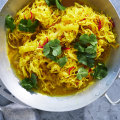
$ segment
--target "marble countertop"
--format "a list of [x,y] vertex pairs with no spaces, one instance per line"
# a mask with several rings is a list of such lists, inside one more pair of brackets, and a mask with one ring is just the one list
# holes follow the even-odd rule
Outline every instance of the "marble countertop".
[[[38,110],[36,110],[30,114],[35,114],[37,116],[38,120],[120,120],[120,104],[114,106],[110,104],[104,96],[103,96],[91,104],[85,107],[74,111],[58,113],[42,111]],[[109,88],[108,94],[114,101],[120,98],[120,79],[117,79],[110,89]],[[4,106],[10,104],[11,102],[1,96],[0,97],[0,106]],[[8,108],[7,115],[6,114],[5,112],[3,115],[1,111],[0,114],[0,120],[4,120],[2,118],[5,116],[8,116],[9,118],[9,111],[11,114],[11,110],[10,112]],[[17,113],[16,110],[12,113],[15,116],[17,116],[18,112]],[[25,110],[22,110],[23,114]],[[18,119],[16,120],[22,120],[20,119],[22,118]],[[7,120],[6,118],[5,120]]]

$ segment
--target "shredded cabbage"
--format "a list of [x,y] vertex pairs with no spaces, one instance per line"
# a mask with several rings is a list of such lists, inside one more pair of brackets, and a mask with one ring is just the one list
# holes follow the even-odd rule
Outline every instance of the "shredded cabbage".
[[[18,74],[24,78],[26,77],[30,77],[31,74],[34,73],[38,76],[38,81],[39,85],[38,90],[40,92],[42,91],[50,95],[52,95],[52,91],[56,91],[57,87],[63,87],[67,89],[65,90],[75,89],[79,90],[85,87],[91,82],[93,81],[93,79],[91,75],[92,71],[92,69],[88,74],[88,76],[83,78],[82,80],[78,80],[76,76],[77,72],[80,67],[85,67],[82,65],[77,63],[77,57],[75,53],[76,51],[71,43],[74,42],[78,34],[88,34],[88,35],[92,34],[92,33],[96,35],[98,40],[97,49],[97,55],[96,60],[105,60],[105,55],[110,48],[110,46],[114,46],[116,42],[114,33],[112,31],[112,24],[110,21],[111,18],[106,17],[104,14],[102,14],[95,12],[92,8],[75,3],[75,5],[67,8],[66,9],[65,11],[61,11],[56,8],[52,6],[51,7],[47,6],[45,0],[35,0],[32,5],[28,5],[21,10],[17,12],[16,16],[15,17],[15,24],[19,24],[20,20],[23,19],[29,19],[31,16],[30,11],[33,14],[32,19],[36,19],[40,22],[40,26],[39,27],[35,33],[23,32],[18,30],[18,28],[17,28],[12,32],[8,34],[8,38],[9,44],[12,48],[17,48],[19,53],[18,63],[15,67]],[[39,44],[43,45],[46,40],[46,36],[50,42],[50,40],[52,40],[56,39],[60,40],[60,44],[64,47],[65,46],[71,49],[66,50],[65,49],[63,54],[68,58],[68,60],[65,66],[61,68],[58,64],[51,60],[47,58],[43,55],[43,48],[38,48]],[[102,26],[100,30],[98,29],[99,21],[100,20]],[[74,66],[74,70],[73,68],[71,71],[69,76],[69,69]],[[12,64],[14,60],[14,58],[10,59],[11,63]],[[89,70],[88,66],[86,69]]]

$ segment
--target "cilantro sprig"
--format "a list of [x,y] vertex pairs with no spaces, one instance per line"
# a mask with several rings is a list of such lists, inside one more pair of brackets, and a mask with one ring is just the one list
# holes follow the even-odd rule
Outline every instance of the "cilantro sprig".
[[85,78],[88,74],[88,71],[84,68],[82,67],[78,69],[77,77],[80,81],[84,76]]
[[[32,23],[31,19],[26,20],[28,19],[21,19],[20,23],[18,25],[18,29],[21,31],[27,32],[31,32],[31,33],[35,32],[37,27],[38,27],[39,23],[38,20],[36,20],[33,22]],[[11,30],[12,33],[13,31],[16,27],[15,23],[14,25],[14,20],[12,16],[8,15],[5,17],[5,26]]]
[[67,60],[67,59],[68,58],[64,57],[58,59],[58,56],[61,55],[62,52],[60,42],[59,40],[55,39],[56,40],[51,40],[44,46],[43,53],[46,57],[54,61],[60,65],[62,67],[66,64]]
[[94,73],[92,74],[94,78],[99,80],[103,78],[107,75],[107,68],[104,63],[98,63],[96,66],[95,70],[94,68]]
[[57,8],[61,10],[65,10],[67,8],[65,7],[61,4],[59,0],[55,0]]
[[43,52],[45,56],[51,55],[55,56],[55,57],[60,55],[61,54],[61,50],[60,41],[56,39],[54,40],[52,40],[47,43],[44,47],[44,48]]
[[31,33],[35,32],[37,27],[38,27],[39,23],[38,20],[35,20],[33,23],[29,18],[28,20],[24,19],[22,19],[19,24],[18,27],[20,31],[28,32],[32,32]]
[[14,25],[14,20],[12,16],[8,15],[5,17],[5,26],[11,30],[13,33],[13,31],[16,27],[15,23]]
[[65,56],[63,57],[59,59],[58,59],[57,63],[62,67],[66,64],[67,60],[67,57]]
[[[97,47],[97,39],[95,35],[93,34],[90,35],[90,36],[86,34],[82,35],[81,35],[79,39],[79,42],[75,43],[74,48],[78,50],[77,52],[77,56],[78,62],[91,68],[94,66],[95,66],[95,59],[96,55]],[[92,74],[93,78],[100,80],[100,79],[104,78],[107,74],[107,67],[103,64],[105,63],[98,63],[96,66],[96,68],[94,69]],[[85,78],[88,74],[88,71],[84,68],[83,67],[79,68],[77,75],[77,77],[80,81],[84,76]]]
[[67,8],[65,7],[61,4],[59,0],[45,0],[48,6],[55,5],[56,5],[58,9],[63,10],[65,10]]
[[78,62],[85,65],[90,67],[90,68],[94,66],[94,61],[95,63],[94,58],[96,57],[97,45],[97,39],[95,35],[93,34],[90,35],[90,36],[86,34],[84,34],[80,36],[79,41],[80,42],[75,43],[74,48],[78,50],[77,55]]
[[20,85],[28,91],[32,92],[33,89],[37,89],[37,78],[36,74],[32,73],[31,76],[31,78],[27,78],[23,79],[20,83]]

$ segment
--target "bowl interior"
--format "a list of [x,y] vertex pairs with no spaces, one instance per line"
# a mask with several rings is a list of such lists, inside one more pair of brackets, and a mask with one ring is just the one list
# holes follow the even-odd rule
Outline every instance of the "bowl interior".
[[[0,51],[0,78],[7,88],[13,95],[24,103],[32,107],[43,110],[50,111],[68,111],[77,109],[85,106],[94,101],[106,92],[109,87],[111,86],[115,79],[118,73],[120,66],[120,48],[112,50],[111,56],[108,63],[108,66],[109,72],[107,77],[97,82],[86,90],[81,93],[78,94],[65,97],[50,97],[45,95],[39,94],[32,94],[28,92],[19,85],[19,81],[14,74],[10,66],[10,64],[7,56],[6,45],[6,33],[4,24],[5,16],[9,14],[13,15],[14,16],[18,10],[24,6],[29,0],[25,2],[24,0],[19,0],[21,1],[15,0],[9,0],[8,2],[3,9],[0,14],[0,46],[1,44]],[[112,17],[116,25],[116,28],[115,28],[117,35],[118,33],[117,40],[120,44],[120,20],[114,8],[109,1],[110,0],[99,0],[101,1],[95,0],[89,0],[90,4],[91,4],[108,15]]]

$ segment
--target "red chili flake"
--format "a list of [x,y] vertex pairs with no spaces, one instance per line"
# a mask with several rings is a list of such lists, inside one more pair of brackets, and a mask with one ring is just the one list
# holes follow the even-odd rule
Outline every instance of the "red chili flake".
[[113,29],[115,26],[115,24],[113,20],[112,19],[108,20],[112,23]]
[[39,44],[38,48],[43,48],[48,42],[48,38],[46,36],[47,41],[43,43],[43,47],[39,42]]
[[24,14],[24,19],[26,19],[25,15]]
[[82,20],[86,20],[86,18],[85,18]]
[[46,36],[47,41],[43,43],[43,46],[47,44],[48,42],[48,38]]
[[69,50],[70,48],[63,47],[62,49],[65,50]]
[[64,35],[61,35],[61,39],[65,37]]
[[55,25],[57,23],[54,23],[50,26],[47,27],[51,27]]
[[32,19],[33,15],[31,11],[30,12],[31,16],[30,19]]
[[101,21],[100,19],[99,21],[98,30],[100,30],[102,28]]
[[79,1],[79,4],[84,5],[84,2],[83,1]]
[[91,67],[88,72],[91,72],[92,71]]
[[71,67],[70,69],[69,67],[69,76],[71,71],[73,69],[75,69],[75,67]]
[[44,47],[46,44],[46,42],[44,42],[43,45]]
[[[47,27],[51,27],[58,23],[59,23],[59,19],[58,21]],[[57,15],[56,17],[58,17]]]
[[48,44],[48,37],[46,37],[47,41],[46,41]]
[[38,48],[43,48],[43,47],[39,42],[39,44]]
[[79,82],[76,82],[76,85],[79,85]]
[[85,66],[84,64],[84,68],[87,68],[86,64]]

